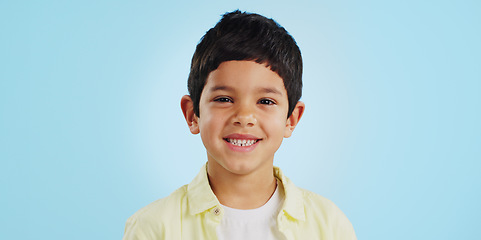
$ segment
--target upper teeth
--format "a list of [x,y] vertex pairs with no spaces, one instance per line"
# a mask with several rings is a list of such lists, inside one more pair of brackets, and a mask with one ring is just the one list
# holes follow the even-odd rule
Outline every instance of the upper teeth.
[[228,141],[229,142],[234,145],[239,146],[249,146],[257,142],[256,141],[256,140],[237,139],[227,139]]

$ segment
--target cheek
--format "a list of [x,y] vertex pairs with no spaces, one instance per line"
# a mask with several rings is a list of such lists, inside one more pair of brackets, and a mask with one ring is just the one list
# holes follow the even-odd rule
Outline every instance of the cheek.
[[271,118],[266,122],[265,123],[265,128],[271,135],[271,136],[279,138],[283,138],[286,125],[286,121],[283,117],[283,116],[279,115],[279,116],[272,118]]
[[207,112],[206,110],[202,116],[199,121],[199,128],[201,135],[202,139],[205,140],[213,136],[217,136],[220,132],[223,125],[222,121],[223,121],[222,117],[217,115],[212,112]]

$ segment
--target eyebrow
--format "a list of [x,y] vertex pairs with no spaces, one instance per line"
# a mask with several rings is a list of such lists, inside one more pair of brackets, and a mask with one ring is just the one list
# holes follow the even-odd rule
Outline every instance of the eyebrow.
[[222,85],[218,86],[214,86],[210,88],[210,92],[218,91],[222,90],[227,91],[234,91],[234,89],[230,87]]
[[[228,86],[222,85],[218,85],[220,86],[214,86],[210,88],[210,92],[221,91],[228,91],[232,92],[235,91],[234,88]],[[281,91],[280,91],[275,88],[263,87],[265,88],[261,88],[256,92],[263,93],[271,93],[279,95],[283,95]]]
[[261,88],[259,91],[259,92],[264,93],[271,93],[279,95],[282,95],[282,93],[278,90],[275,88]]

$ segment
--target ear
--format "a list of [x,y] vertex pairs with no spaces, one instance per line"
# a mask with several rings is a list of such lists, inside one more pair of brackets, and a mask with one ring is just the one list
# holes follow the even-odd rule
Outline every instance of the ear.
[[291,115],[287,120],[286,123],[285,131],[284,136],[286,138],[290,137],[295,128],[303,114],[305,109],[305,105],[303,102],[299,101],[298,101]]
[[198,124],[198,117],[195,115],[193,102],[190,96],[188,95],[184,95],[181,99],[181,108],[185,119],[189,127],[191,133],[193,134],[197,134],[200,132]]

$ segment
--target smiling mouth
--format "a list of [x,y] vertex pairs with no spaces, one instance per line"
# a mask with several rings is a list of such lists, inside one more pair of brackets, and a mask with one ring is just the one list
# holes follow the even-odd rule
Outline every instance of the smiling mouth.
[[245,147],[250,146],[256,143],[262,139],[238,139],[228,138],[224,138],[225,141],[233,145],[238,146]]

